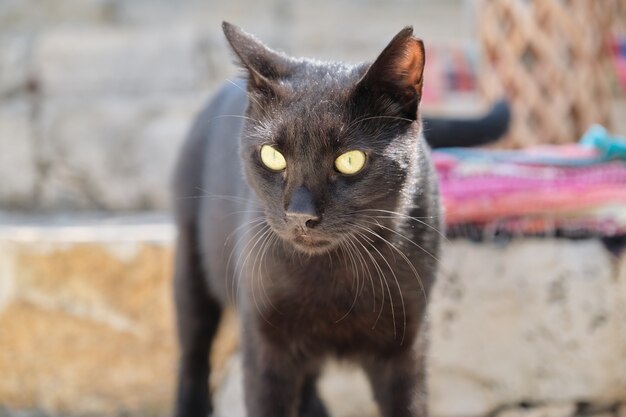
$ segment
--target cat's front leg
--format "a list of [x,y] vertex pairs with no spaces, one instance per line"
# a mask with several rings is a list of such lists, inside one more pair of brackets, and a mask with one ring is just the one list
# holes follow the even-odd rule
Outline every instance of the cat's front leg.
[[375,360],[366,364],[365,368],[371,383],[375,398],[383,417],[428,417],[425,364],[423,354],[417,353],[409,349],[404,353],[388,358]]
[[303,374],[289,354],[280,347],[270,343],[263,336],[244,330],[243,341],[244,389],[245,403],[248,417],[298,417],[299,397],[303,380]]
[[208,358],[209,349],[217,330],[222,313],[222,308],[206,288],[205,278],[198,255],[198,249],[195,245],[194,232],[192,228],[179,225],[179,235],[177,240],[174,285],[174,290],[176,302],[176,313],[180,352],[177,395],[174,413],[174,417],[206,417],[212,413],[212,402],[209,396],[208,381],[210,374],[210,364]]

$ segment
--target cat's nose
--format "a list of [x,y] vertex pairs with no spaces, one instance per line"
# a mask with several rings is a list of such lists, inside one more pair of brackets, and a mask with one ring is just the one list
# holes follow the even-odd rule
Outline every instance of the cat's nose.
[[317,226],[320,222],[319,216],[312,216],[307,214],[301,213],[289,213],[288,211],[287,215],[288,221],[293,224],[300,226],[302,228],[313,228]]
[[286,216],[288,222],[299,226],[303,228],[314,228],[320,223],[321,217],[316,209],[312,193],[306,187],[300,186],[292,194],[286,207]]

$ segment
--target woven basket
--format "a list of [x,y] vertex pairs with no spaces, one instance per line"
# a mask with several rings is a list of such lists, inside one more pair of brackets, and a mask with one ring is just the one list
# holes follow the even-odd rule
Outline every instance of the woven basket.
[[514,117],[510,134],[499,143],[500,147],[513,148],[546,143],[559,143],[576,142],[592,122],[610,126],[611,102],[610,77],[610,56],[606,42],[614,15],[625,0],[478,0],[478,31],[484,59],[484,66],[479,72],[479,84],[487,100],[493,100],[505,95],[511,99]]

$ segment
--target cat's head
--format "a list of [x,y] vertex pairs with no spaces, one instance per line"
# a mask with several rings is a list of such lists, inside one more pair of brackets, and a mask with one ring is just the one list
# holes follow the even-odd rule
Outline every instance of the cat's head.
[[233,25],[224,22],[224,32],[242,67],[247,71],[249,104],[241,140],[240,151],[247,180],[264,205],[268,223],[279,236],[299,250],[308,254],[322,253],[337,247],[350,235],[359,234],[371,237],[365,229],[381,221],[381,213],[396,211],[399,204],[411,196],[411,187],[415,187],[416,168],[421,149],[418,107],[421,95],[424,58],[424,44],[414,37],[412,28],[406,27],[396,35],[372,64],[351,65],[292,58],[268,48],[252,36]]

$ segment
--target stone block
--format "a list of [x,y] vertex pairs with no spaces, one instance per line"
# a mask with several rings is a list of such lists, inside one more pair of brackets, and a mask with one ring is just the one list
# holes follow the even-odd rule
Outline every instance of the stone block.
[[455,241],[445,247],[443,271],[435,288],[430,312],[432,321],[431,354],[431,408],[434,416],[459,417],[485,415],[503,404],[530,402],[617,401],[626,397],[626,363],[623,359],[626,345],[626,330],[620,298],[624,285],[617,279],[614,262],[599,241],[577,241],[542,239],[522,239],[503,246]]
[[167,96],[160,99],[113,99],[85,100],[81,99],[51,100],[46,103],[43,119],[44,143],[41,154],[48,166],[48,173],[42,186],[41,207],[45,209],[84,209],[119,210],[163,209],[170,205],[170,179],[177,155],[194,115],[199,109],[204,98],[196,96],[180,98]]
[[[70,415],[167,415],[172,406],[176,364],[170,281],[174,230],[170,224],[152,220],[144,222],[140,219],[122,222],[106,220],[77,225],[77,219],[51,224],[50,220],[0,227],[0,375],[0,404],[13,409],[35,409]],[[431,415],[438,417],[460,417],[493,415],[499,417],[573,417],[578,402],[611,405],[624,400],[626,384],[624,329],[626,305],[626,256],[614,260],[597,241],[525,239],[502,246],[455,241],[447,243],[443,256],[443,271],[434,291],[430,310],[431,332],[430,375]],[[232,314],[228,314],[212,358],[215,371],[212,382],[218,416],[243,417],[240,356],[236,352],[239,325]],[[361,372],[331,363],[320,382],[320,393],[336,417],[377,416],[367,381]],[[508,408],[522,402],[541,405],[529,408]]]
[[117,28],[109,27],[94,27],[90,28],[62,28],[44,32],[34,46],[33,66],[44,94],[48,96],[87,95],[153,95],[161,93],[184,93],[197,92],[210,86],[209,79],[220,75],[211,59],[211,44],[190,27]]
[[36,144],[30,115],[31,109],[28,102],[20,100],[11,100],[0,103],[0,208],[10,208],[14,209],[27,207],[33,204],[36,186],[39,179],[37,160]]
[[[120,415],[125,413],[147,415],[165,415],[171,406],[174,374],[176,370],[171,296],[172,230],[170,225],[152,225],[148,234],[142,226],[127,226],[117,231],[102,223],[99,227],[2,228],[0,248],[0,373],[0,404],[15,409],[39,409],[49,413],[83,415]],[[88,239],[81,242],[78,236]]]

